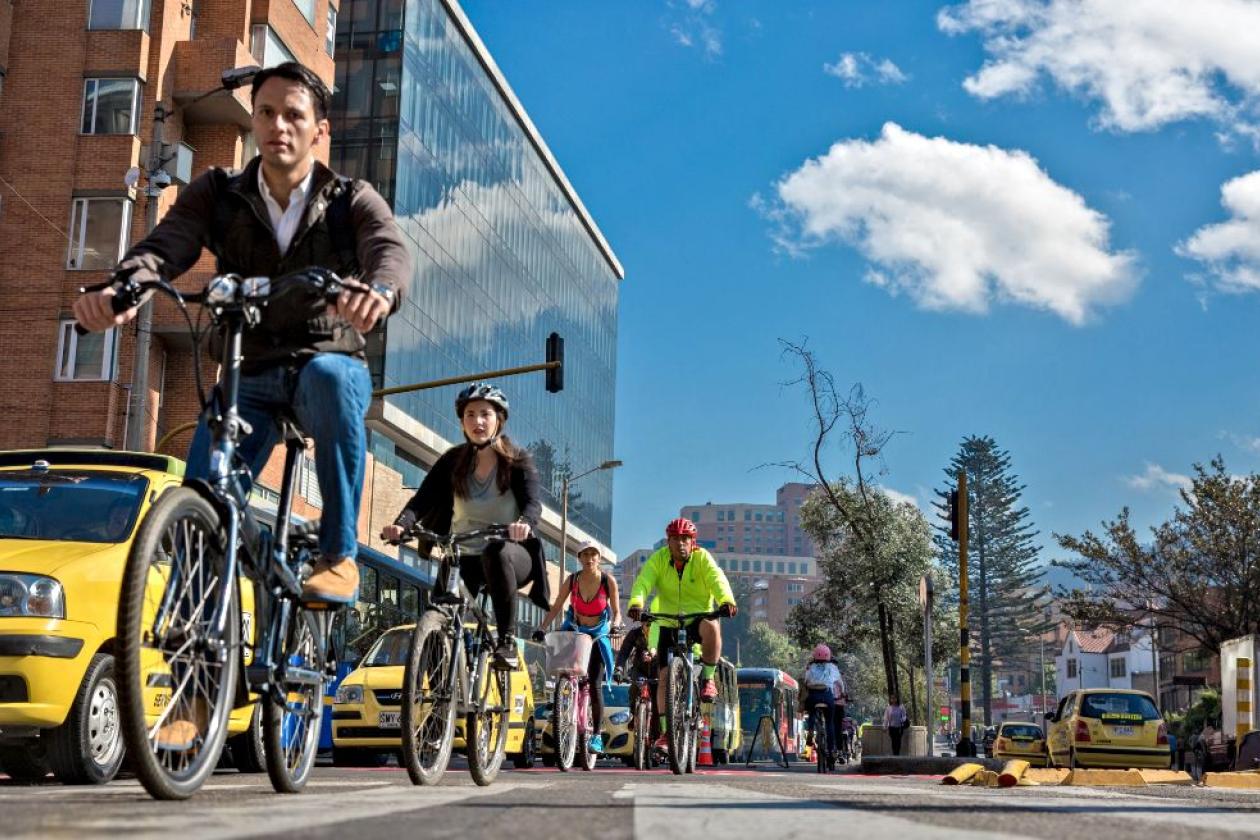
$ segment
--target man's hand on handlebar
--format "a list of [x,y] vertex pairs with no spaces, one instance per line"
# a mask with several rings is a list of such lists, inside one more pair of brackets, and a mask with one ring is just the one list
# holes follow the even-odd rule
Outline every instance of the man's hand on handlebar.
[[719,606],[718,612],[724,617],[731,618],[736,616],[738,612],[737,606],[733,603],[725,603]]
[[396,544],[401,540],[405,532],[401,526],[395,525],[388,525],[383,528],[380,536],[385,542]]
[[111,301],[118,293],[112,286],[96,291],[86,292],[78,297],[73,304],[72,309],[76,321],[89,332],[101,332],[116,326],[121,326],[136,318],[138,307],[131,308],[121,313],[115,313]]
[[531,637],[533,641],[541,643],[545,641],[546,635],[544,631],[540,629],[533,631]]
[[334,307],[336,314],[345,319],[359,332],[367,333],[382,319],[388,315],[392,307],[390,302],[385,296],[374,290],[367,291],[346,289],[340,294]]

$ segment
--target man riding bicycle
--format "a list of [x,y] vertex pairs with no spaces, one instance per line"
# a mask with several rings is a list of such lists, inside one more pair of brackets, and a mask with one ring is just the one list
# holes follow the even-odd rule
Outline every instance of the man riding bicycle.
[[[238,409],[245,424],[238,450],[254,476],[262,469],[280,436],[279,417],[289,414],[314,441],[316,474],[323,501],[318,561],[302,592],[306,601],[352,602],[358,587],[356,531],[364,476],[366,446],[365,417],[371,397],[371,381],[364,358],[365,334],[396,310],[411,271],[408,251],[387,203],[367,182],[341,177],[314,159],[314,149],[329,138],[331,93],[319,77],[300,63],[288,62],[258,72],[252,80],[253,130],[260,153],[238,173],[214,167],[188,185],[156,228],[123,257],[114,279],[173,280],[193,267],[205,247],[216,257],[218,273],[274,277],[317,265],[345,276],[361,276],[366,284],[361,290],[344,292],[335,305],[274,305],[264,308],[260,324],[245,333]],[[78,297],[73,308],[78,323],[94,332],[124,325],[136,317],[137,307],[116,315],[111,305],[118,285]],[[211,403],[202,414],[189,450],[186,478],[207,479],[211,476],[209,416],[217,407]]]
[[[650,594],[655,590],[660,603],[651,611],[662,615],[711,612],[715,602],[726,616],[736,616],[737,608],[729,582],[713,556],[706,550],[696,545],[697,526],[687,518],[677,518],[666,526],[667,545],[656,551],[648,558],[633,584],[627,612],[631,619],[638,620]],[[687,628],[687,639],[700,638],[703,664],[700,700],[711,703],[718,695],[714,674],[722,653],[721,635],[718,621],[711,619],[693,621]],[[674,622],[662,621],[660,625],[657,662],[658,674],[665,668],[667,658],[662,653],[677,643],[678,629]],[[658,682],[657,701],[658,709],[666,709],[665,680]],[[663,714],[660,719],[662,738],[668,728]]]

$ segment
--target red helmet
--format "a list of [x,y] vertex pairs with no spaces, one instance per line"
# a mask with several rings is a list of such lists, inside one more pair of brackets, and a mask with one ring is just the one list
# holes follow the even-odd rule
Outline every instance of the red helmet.
[[671,521],[666,527],[665,532],[667,537],[695,537],[697,534],[697,529],[695,525],[691,520],[681,517]]

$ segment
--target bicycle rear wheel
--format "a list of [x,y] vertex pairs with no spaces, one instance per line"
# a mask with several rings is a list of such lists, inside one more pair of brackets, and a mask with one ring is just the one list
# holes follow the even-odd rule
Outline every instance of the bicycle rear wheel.
[[691,677],[689,663],[682,656],[675,656],[671,660],[664,676],[666,680],[666,721],[668,732],[668,760],[671,771],[676,775],[684,773],[688,761],[689,737],[689,725],[687,717],[688,688]]
[[266,766],[273,788],[279,793],[298,793],[305,787],[318,750],[321,726],[324,688],[324,636],[318,617],[300,608],[289,630],[289,640],[285,647],[286,677],[281,689],[284,695],[284,704],[278,704],[272,696],[265,697],[263,724]]
[[817,772],[824,775],[827,771],[828,745],[826,727],[821,720],[821,715],[816,709],[812,726],[814,741],[814,748]]
[[[128,756],[143,786],[155,799],[186,799],[198,790],[216,767],[228,733],[227,725],[237,687],[240,625],[238,583],[224,579],[223,537],[217,511],[193,489],[181,487],[166,492],[151,508],[135,538],[124,572],[117,617],[117,661],[120,724]],[[215,639],[211,620],[226,597],[228,613],[222,638]]]
[[556,764],[559,770],[566,772],[572,767],[576,751],[577,731],[577,693],[576,678],[561,675],[557,680],[554,691],[552,710],[552,733],[555,752]]
[[493,668],[490,659],[491,644],[488,639],[482,639],[477,660],[478,685],[474,695],[474,709],[465,718],[465,741],[470,773],[477,785],[486,786],[493,782],[504,760],[508,733],[510,693],[509,682],[510,672]]
[[402,758],[412,782],[417,785],[436,785],[441,779],[449,762],[453,742],[456,707],[452,677],[453,640],[448,633],[449,618],[439,611],[430,610],[422,616],[415,629],[404,675],[401,715]]

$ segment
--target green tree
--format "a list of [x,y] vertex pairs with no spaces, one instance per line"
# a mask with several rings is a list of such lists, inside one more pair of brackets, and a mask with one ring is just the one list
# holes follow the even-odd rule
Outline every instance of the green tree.
[[765,667],[776,668],[794,675],[799,674],[808,658],[808,654],[794,643],[790,637],[773,629],[769,624],[761,621],[751,623],[747,643],[741,651],[741,659],[746,667]]
[[979,681],[985,725],[992,725],[993,670],[995,661],[1026,656],[1029,634],[1045,628],[1039,584],[1042,574],[1028,508],[1020,503],[1024,487],[1012,470],[1010,457],[990,436],[964,438],[959,449],[945,469],[947,483],[936,491],[939,517],[934,540],[941,562],[949,572],[956,593],[959,576],[958,544],[949,537],[948,499],[961,469],[967,474],[969,543],[969,592],[970,614],[980,627],[975,646],[979,667]]
[[1190,487],[1182,490],[1171,520],[1151,528],[1151,541],[1142,543],[1131,524],[1127,507],[1113,521],[1105,522],[1102,536],[1088,531],[1080,537],[1055,534],[1060,546],[1076,555],[1075,559],[1055,561],[1054,565],[1071,570],[1086,586],[1057,592],[1063,599],[1063,611],[1080,623],[1128,628],[1136,626],[1177,629],[1198,641],[1203,647],[1219,653],[1222,641],[1260,631],[1260,474],[1230,476],[1219,454],[1207,467],[1195,463]]

